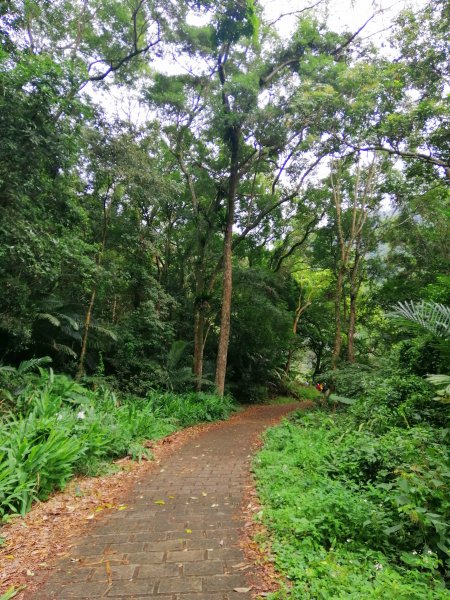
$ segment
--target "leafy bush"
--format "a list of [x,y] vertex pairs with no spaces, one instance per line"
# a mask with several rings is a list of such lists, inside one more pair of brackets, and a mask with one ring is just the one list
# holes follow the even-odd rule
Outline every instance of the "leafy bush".
[[181,427],[227,417],[234,408],[231,398],[220,398],[213,395],[192,393],[184,395],[151,392],[146,398],[124,397],[119,399],[113,392],[103,387],[91,390],[62,375],[41,370],[39,375],[23,378],[14,395],[10,393],[15,405],[15,413],[6,414],[0,426],[0,516],[13,512],[27,513],[35,499],[46,499],[53,490],[62,488],[75,473],[95,474],[104,462],[127,454],[138,459],[148,453],[142,442],[147,439],[157,439]]
[[395,427],[380,433],[358,427],[353,415],[319,413],[299,414],[267,433],[265,446],[254,463],[261,498],[265,506],[262,516],[272,534],[272,548],[278,568],[292,581],[292,588],[273,597],[294,599],[339,598],[449,598],[445,585],[446,571],[450,565],[450,542],[448,528],[450,517],[450,466],[445,442],[445,430],[423,425],[408,429]]
[[380,374],[372,379],[372,384],[366,387],[358,402],[353,405],[351,412],[358,424],[370,422],[372,428],[384,429],[394,426],[409,426],[419,423],[429,423],[438,426],[445,426],[447,419],[447,415],[441,404],[434,400],[435,393],[431,384],[418,376],[397,374],[385,377]]
[[369,366],[361,364],[346,364],[340,368],[322,373],[318,378],[322,382],[326,382],[328,386],[334,390],[338,395],[346,397],[355,398],[360,396],[366,389],[372,385],[374,374],[374,370]]

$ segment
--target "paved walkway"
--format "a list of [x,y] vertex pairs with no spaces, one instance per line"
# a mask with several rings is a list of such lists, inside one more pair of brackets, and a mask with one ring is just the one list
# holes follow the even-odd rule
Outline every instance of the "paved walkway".
[[239,529],[243,524],[240,509],[245,487],[249,482],[250,455],[255,434],[259,434],[274,420],[293,410],[294,405],[254,407],[189,441],[161,464],[160,472],[152,474],[135,487],[130,497],[122,499],[127,509],[106,515],[72,548],[71,557],[60,561],[44,587],[25,600],[65,600],[71,598],[92,598],[182,600],[248,600],[251,593],[234,591],[248,586],[242,569],[244,557],[238,543]]

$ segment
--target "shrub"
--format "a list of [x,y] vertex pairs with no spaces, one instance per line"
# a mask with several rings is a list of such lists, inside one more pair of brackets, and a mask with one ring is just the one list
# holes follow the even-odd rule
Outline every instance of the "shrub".
[[267,433],[264,448],[254,462],[260,495],[264,505],[262,516],[272,535],[272,548],[277,566],[292,581],[292,588],[273,596],[280,599],[353,598],[420,598],[439,599],[448,598],[444,580],[449,554],[449,536],[447,524],[450,519],[450,471],[444,430],[424,425],[409,428],[392,427],[381,433],[358,426],[352,414],[331,414],[317,412],[304,415],[300,413]]
[[95,474],[104,462],[125,455],[139,459],[148,452],[143,445],[143,440],[160,438],[177,429],[203,421],[210,421],[227,417],[235,407],[231,398],[220,398],[214,395],[192,393],[183,395],[151,392],[147,398],[125,397],[119,398],[106,387],[91,390],[64,376],[41,370],[39,374],[24,378],[12,396],[17,412],[5,415],[0,425],[0,516],[13,512],[26,513],[35,499],[46,499],[53,490],[62,489],[74,473]]

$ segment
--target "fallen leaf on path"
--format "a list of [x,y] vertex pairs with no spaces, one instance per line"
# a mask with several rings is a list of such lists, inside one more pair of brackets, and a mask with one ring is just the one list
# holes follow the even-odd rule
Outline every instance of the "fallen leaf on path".
[[163,500],[158,500],[154,502],[154,504],[161,505],[165,505],[165,501]]
[[234,588],[234,591],[240,593],[249,593],[247,592],[251,591],[252,587],[238,587]]
[[252,566],[247,563],[243,562],[232,566],[233,569],[241,569],[250,568],[248,567]]

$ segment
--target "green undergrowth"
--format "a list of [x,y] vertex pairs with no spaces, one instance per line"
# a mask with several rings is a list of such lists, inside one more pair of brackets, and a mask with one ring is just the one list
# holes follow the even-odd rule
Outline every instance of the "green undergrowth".
[[288,420],[267,432],[264,447],[255,460],[255,469],[260,495],[264,508],[260,516],[268,527],[272,551],[278,568],[292,584],[291,588],[273,595],[272,599],[350,599],[373,598],[413,600],[450,598],[445,581],[449,571],[450,468],[446,443],[447,430],[423,424],[408,428],[394,426],[375,431],[360,425],[352,414],[333,414],[320,411],[308,414],[296,413]]
[[63,375],[40,369],[39,375],[29,376],[6,389],[1,390],[10,407],[14,404],[14,409],[4,413],[0,422],[0,518],[15,513],[26,514],[35,500],[45,500],[54,490],[63,489],[68,480],[76,474],[96,475],[113,460],[128,455],[135,459],[150,458],[150,453],[144,444],[144,440],[156,440],[178,429],[201,422],[226,418],[236,408],[231,398],[201,393],[180,394],[149,392],[146,398],[118,396],[105,386],[92,390]]

